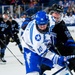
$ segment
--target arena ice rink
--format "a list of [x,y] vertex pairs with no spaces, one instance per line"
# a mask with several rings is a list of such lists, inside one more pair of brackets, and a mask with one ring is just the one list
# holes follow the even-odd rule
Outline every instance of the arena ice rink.
[[[25,72],[25,66],[20,64],[18,60],[14,57],[8,49],[6,49],[5,58],[7,61],[7,63],[3,65],[1,63],[0,66],[0,75],[26,75]],[[18,45],[17,47],[15,42],[13,43],[10,42],[8,46],[8,47],[19,60],[23,63],[24,63],[24,59],[23,56],[20,52],[18,48]],[[45,71],[46,75],[51,75],[58,70],[56,69],[58,68],[55,68],[50,71],[46,71],[46,73]],[[64,73],[64,72],[65,68],[63,71],[55,75],[68,75]],[[75,75],[75,73],[72,71],[74,75]],[[59,68],[60,68],[60,67],[59,66]],[[66,70],[66,72],[67,72],[67,71]],[[69,73],[69,75],[70,75],[70,74]]]

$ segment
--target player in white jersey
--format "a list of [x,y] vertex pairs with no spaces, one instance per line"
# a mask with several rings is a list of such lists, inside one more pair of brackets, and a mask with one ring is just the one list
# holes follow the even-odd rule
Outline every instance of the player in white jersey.
[[[56,65],[64,66],[64,62],[68,59],[66,57],[57,55],[58,54],[54,53],[53,48],[54,47],[52,47],[54,43],[54,39],[52,39],[52,37],[55,38],[56,36],[56,35],[50,32],[50,26],[49,28],[50,23],[49,25],[49,20],[48,16],[45,11],[41,11],[37,12],[34,20],[30,22],[29,23],[26,28],[23,35],[22,36],[23,41],[24,45],[23,43],[24,49],[24,56],[26,67],[26,75],[40,75],[41,71],[40,67],[42,63],[43,64],[44,64],[52,68]],[[43,61],[44,60],[46,61]]]

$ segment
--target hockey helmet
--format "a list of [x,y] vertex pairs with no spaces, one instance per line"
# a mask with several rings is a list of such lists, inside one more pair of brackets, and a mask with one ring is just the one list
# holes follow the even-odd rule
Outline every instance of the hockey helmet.
[[49,18],[45,11],[40,11],[38,12],[37,12],[35,16],[36,24],[39,25],[44,25],[49,23]]
[[61,13],[63,12],[63,7],[57,4],[53,4],[51,8],[50,6],[50,11],[55,11]]
[[[52,15],[53,16],[53,20],[57,23],[61,22],[63,15],[63,7],[57,4],[53,4],[51,8],[50,6],[50,15]],[[54,15],[53,14],[54,12]]]
[[2,18],[5,20],[9,20],[9,14],[6,10],[2,15]]

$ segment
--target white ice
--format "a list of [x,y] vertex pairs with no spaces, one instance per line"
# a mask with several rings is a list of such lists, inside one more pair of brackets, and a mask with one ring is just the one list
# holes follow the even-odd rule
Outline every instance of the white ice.
[[[25,65],[21,65],[20,62],[17,60],[18,58],[21,62],[24,63],[24,58],[23,58],[23,54],[21,54],[19,49],[18,46],[16,46],[16,43],[14,42],[14,43],[11,43],[11,41],[7,47],[12,51],[12,53],[7,48],[5,53],[5,58],[7,60],[7,63],[5,65],[2,65],[0,64],[0,75],[27,75],[25,74]],[[47,71],[45,72],[46,73],[46,75],[52,75],[53,73],[57,71],[57,68],[52,69],[51,71]],[[56,75],[66,75],[64,74],[64,71],[62,71],[62,72]],[[17,57],[17,59],[13,55],[14,54]],[[75,75],[75,73],[72,70],[73,74]],[[12,54],[12,53],[14,53]]]

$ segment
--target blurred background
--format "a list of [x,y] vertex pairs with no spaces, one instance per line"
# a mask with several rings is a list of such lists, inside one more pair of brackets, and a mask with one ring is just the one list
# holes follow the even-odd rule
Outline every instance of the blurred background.
[[64,14],[68,13],[75,14],[75,0],[0,0],[0,14],[2,14],[6,11],[12,15],[12,16],[17,15],[15,16],[20,17],[23,12],[29,13],[27,14],[30,16],[31,16],[36,13],[36,12],[40,10],[44,10],[51,6],[52,4],[56,3],[62,6],[63,6],[64,10]]
[[42,10],[46,10],[44,11],[48,12],[48,10],[51,6],[52,5],[55,3],[61,5],[63,7],[64,11],[63,12],[63,16],[62,17],[67,26],[72,26],[74,26],[74,27],[71,28],[71,27],[70,28],[70,30],[74,36],[75,32],[75,30],[73,28],[75,27],[75,6],[75,0],[0,0],[0,17],[2,17],[2,14],[6,12],[17,22],[21,25],[23,21],[22,19],[25,18],[25,15],[31,17],[33,20],[34,16],[34,15],[37,11]]

